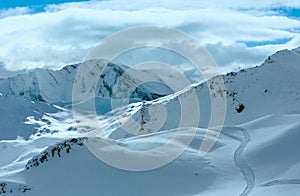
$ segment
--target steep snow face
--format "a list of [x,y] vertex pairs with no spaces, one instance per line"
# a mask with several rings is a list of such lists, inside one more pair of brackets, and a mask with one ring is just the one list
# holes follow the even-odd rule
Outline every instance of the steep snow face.
[[[21,98],[34,101],[44,101],[48,103],[54,103],[62,105],[72,102],[72,93],[73,87],[75,80],[76,73],[79,66],[94,66],[102,70],[104,66],[106,66],[99,79],[98,85],[95,93],[96,96],[108,98],[112,96],[112,90],[118,79],[128,68],[127,66],[110,64],[104,60],[92,60],[79,64],[66,66],[62,69],[57,71],[45,69],[37,69],[27,74],[22,74],[15,77],[4,79],[0,79],[0,93],[4,96],[20,97]],[[133,92],[131,98],[138,98],[144,100],[151,100],[172,93],[172,90],[163,84],[148,83],[137,87]],[[92,78],[98,75],[95,73],[90,73]],[[80,81],[84,87],[84,81]],[[137,71],[138,75],[141,72]]]
[[72,95],[73,83],[76,72],[76,70],[79,65],[78,63],[77,65],[73,65],[67,66],[62,69],[58,71],[49,70],[45,69],[38,69],[34,72],[38,82],[40,91],[40,95],[42,99],[49,103],[67,103],[71,101],[72,99]]
[[15,77],[4,79],[0,79],[0,91],[3,96],[20,97],[24,97],[28,98],[33,101],[38,100],[42,100],[42,98],[40,95],[40,91],[37,77],[36,77],[34,72],[32,72],[28,74],[21,74]]
[[58,102],[64,102],[71,99],[72,83],[73,79],[76,72],[75,72],[77,65],[71,65],[73,66],[68,66],[59,71],[56,71],[44,69],[38,69],[31,72],[27,74],[22,74],[18,75],[18,76],[0,80],[0,91],[4,96],[8,96],[16,98],[20,98],[25,99],[31,101],[45,101],[49,103]]

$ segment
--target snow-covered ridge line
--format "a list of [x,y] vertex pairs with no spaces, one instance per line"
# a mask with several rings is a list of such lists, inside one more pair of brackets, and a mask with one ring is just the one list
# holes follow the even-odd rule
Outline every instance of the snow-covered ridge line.
[[[203,128],[207,127],[211,117],[211,99],[218,97],[226,97],[227,107],[225,124],[230,125],[242,124],[267,115],[275,114],[300,113],[300,77],[300,68],[299,64],[300,60],[300,54],[299,49],[290,51],[286,50],[280,51],[269,57],[266,60],[262,65],[252,68],[240,70],[239,72],[233,72],[211,78],[206,82],[195,84],[171,95],[147,102],[136,114],[133,119],[140,123],[139,127],[135,130],[142,130],[139,134],[145,134],[157,131],[152,129],[143,119],[150,119],[147,111],[150,107],[154,110],[160,111],[160,107],[165,107],[168,114],[165,122],[159,131],[177,128],[180,121],[180,105],[179,98],[188,98],[193,90],[197,95],[200,108],[200,118],[199,127]],[[118,129],[109,136],[116,139],[132,136],[122,129]],[[220,79],[224,81],[225,89],[218,89],[218,85],[215,81],[219,82]],[[134,127],[134,124],[127,124],[126,127]]]

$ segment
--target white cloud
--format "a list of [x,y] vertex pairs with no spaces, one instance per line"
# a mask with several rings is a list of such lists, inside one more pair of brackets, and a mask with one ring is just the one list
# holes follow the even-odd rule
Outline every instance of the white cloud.
[[213,56],[217,64],[224,70],[228,71],[228,69],[233,68],[239,67],[244,68],[249,66],[250,65],[254,65],[259,63],[265,60],[268,55],[270,55],[270,53],[266,50],[264,50],[256,48],[248,48],[246,45],[242,43],[238,43],[229,45],[225,45],[221,43],[216,43],[218,44],[208,44],[206,47],[211,54],[213,54]]
[[[46,12],[34,14],[29,14],[29,8],[23,8],[18,11],[7,12],[5,16],[13,16],[0,19],[0,62],[4,63],[7,69],[12,70],[31,69],[37,67],[44,67],[59,68],[64,65],[82,61],[92,47],[105,37],[124,28],[142,25],[163,25],[180,29],[188,33],[197,39],[210,50],[220,66],[232,67],[238,64],[243,66],[257,64],[263,60],[266,56],[284,47],[295,47],[299,45],[299,33],[291,30],[300,28],[300,21],[283,16],[275,15],[270,11],[270,7],[287,6],[300,7],[300,1],[269,1],[263,0],[259,2],[255,1],[234,1],[229,0],[213,1],[178,1],[155,1],[145,0],[141,1],[125,0],[120,1],[95,1],[46,6]],[[261,41],[281,39],[291,39],[290,43],[279,45],[271,45],[253,48],[249,48],[244,44],[238,42],[242,41]]]
[[13,16],[15,16],[27,14],[31,12],[31,9],[27,7],[15,7],[17,8],[12,8],[4,9],[0,10],[0,19],[3,18]]

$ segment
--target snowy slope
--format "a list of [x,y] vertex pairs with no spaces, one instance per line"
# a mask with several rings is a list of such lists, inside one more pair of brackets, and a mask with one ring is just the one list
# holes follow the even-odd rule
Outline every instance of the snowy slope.
[[[178,158],[164,167],[146,172],[130,172],[117,169],[107,165],[94,157],[82,144],[83,140],[71,139],[57,144],[48,148],[30,160],[18,175],[23,177],[23,181],[17,182],[31,189],[24,195],[136,195],[191,195],[248,195],[282,195],[289,189],[288,195],[296,195],[300,191],[299,180],[300,158],[297,151],[300,145],[296,140],[300,136],[299,130],[300,124],[299,120],[300,114],[288,115],[272,115],[241,125],[224,127],[218,142],[210,152],[204,157],[199,157],[198,150],[205,133],[205,129],[197,129],[197,134],[188,149]],[[164,144],[178,130],[170,130],[150,135],[116,141],[121,145],[134,150],[143,150]],[[32,140],[33,144],[38,141]]]
[[41,119],[46,113],[52,113],[60,111],[58,108],[52,106],[42,102],[32,102],[27,100],[17,99],[18,98],[0,96],[0,139],[15,139],[19,136],[27,138],[36,132],[36,126],[34,125],[25,124],[27,117],[31,116],[37,119]]

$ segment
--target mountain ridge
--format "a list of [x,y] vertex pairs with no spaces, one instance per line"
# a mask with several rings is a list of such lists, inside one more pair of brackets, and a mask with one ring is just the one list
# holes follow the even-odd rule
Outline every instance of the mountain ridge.
[[[23,74],[19,74],[13,77],[5,78],[0,79],[0,93],[4,96],[10,96],[33,101],[43,101],[52,104],[64,105],[72,102],[72,91],[75,80],[77,69],[78,71],[79,66],[89,66],[90,63],[93,66],[107,66],[100,76],[97,89],[96,96],[106,98],[110,98],[112,95],[112,90],[118,79],[123,74],[124,74],[129,67],[122,65],[111,64],[104,60],[99,59],[97,60],[90,60],[81,64],[68,65],[59,70],[41,69],[36,69],[31,72]],[[137,87],[132,94],[132,98],[137,98],[143,100],[150,100],[167,95],[172,91],[163,84],[159,84],[160,88],[165,89],[161,92],[157,92],[148,84]]]

